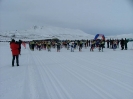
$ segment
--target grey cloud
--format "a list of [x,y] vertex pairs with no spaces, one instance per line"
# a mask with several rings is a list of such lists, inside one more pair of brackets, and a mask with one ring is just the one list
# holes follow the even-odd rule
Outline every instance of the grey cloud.
[[131,3],[130,4],[131,0],[1,0],[0,9],[0,19],[1,23],[0,24],[0,29],[1,31],[18,29],[26,29],[34,25],[42,25],[40,26],[46,25],[50,25],[54,26],[80,29],[86,32],[91,34],[102,33],[106,33],[107,35],[112,32],[117,34],[124,33],[132,32],[133,34],[133,28],[132,30],[133,24],[133,11]]

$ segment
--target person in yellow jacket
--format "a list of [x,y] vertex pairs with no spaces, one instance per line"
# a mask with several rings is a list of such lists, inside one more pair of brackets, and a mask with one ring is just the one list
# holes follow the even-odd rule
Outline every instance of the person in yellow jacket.
[[95,46],[95,41],[93,39],[91,42],[91,46],[90,51],[95,51],[93,50]]
[[103,53],[104,44],[105,44],[104,40],[101,40],[100,43],[99,48],[99,52],[101,49]]
[[47,43],[47,47],[48,51],[51,51],[51,42],[49,40]]

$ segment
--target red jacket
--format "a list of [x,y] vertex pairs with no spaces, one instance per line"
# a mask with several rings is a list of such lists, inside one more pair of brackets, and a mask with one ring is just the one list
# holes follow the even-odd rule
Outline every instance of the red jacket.
[[19,55],[19,45],[14,42],[13,41],[10,45],[11,51],[12,51],[12,55]]

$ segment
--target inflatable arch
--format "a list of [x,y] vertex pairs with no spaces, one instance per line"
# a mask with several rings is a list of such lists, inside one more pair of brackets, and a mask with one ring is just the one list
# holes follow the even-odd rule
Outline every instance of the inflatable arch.
[[104,40],[105,40],[105,36],[102,34],[96,34],[95,38],[93,39],[95,40],[99,37],[100,37]]

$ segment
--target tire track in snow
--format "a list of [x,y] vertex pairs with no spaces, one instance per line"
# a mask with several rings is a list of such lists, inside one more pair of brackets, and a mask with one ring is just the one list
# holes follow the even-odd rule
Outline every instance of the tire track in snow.
[[[57,94],[55,95],[58,95],[58,99],[66,99],[64,98],[69,99],[73,99],[63,86],[59,80],[60,79],[56,79],[58,78],[53,74],[55,73],[52,73],[50,69],[46,66],[45,65],[43,61],[40,57],[36,56],[37,60],[38,59],[40,65],[41,63],[42,67],[42,68],[46,73],[49,78],[50,81],[54,89]],[[45,67],[46,68],[43,67],[44,65]],[[64,96],[65,94],[65,98]],[[58,87],[57,88],[57,86],[58,86]]]

